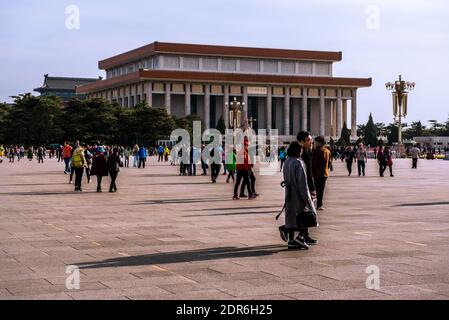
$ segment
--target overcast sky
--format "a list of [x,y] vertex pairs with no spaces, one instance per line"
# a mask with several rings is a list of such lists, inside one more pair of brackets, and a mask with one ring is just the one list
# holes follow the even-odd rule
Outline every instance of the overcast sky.
[[[312,50],[343,51],[343,61],[334,64],[334,77],[373,77],[373,87],[359,90],[358,110],[358,123],[367,122],[369,112],[373,113],[375,122],[392,122],[391,94],[385,90],[385,82],[394,81],[400,73],[405,80],[416,82],[416,89],[410,94],[408,122],[419,120],[426,122],[431,119],[446,121],[449,115],[449,96],[447,92],[449,69],[449,4],[447,0],[340,0],[317,0],[313,1],[273,0],[188,1],[182,0],[171,1],[131,0],[126,1],[51,0],[31,1],[3,1],[0,13],[0,37],[1,41],[0,60],[0,101],[12,101],[8,96],[28,92],[42,85],[44,73],[57,76],[97,77],[105,75],[98,68],[98,60],[156,41]],[[70,30],[66,25],[67,20],[66,7],[76,5],[80,11],[80,28]]]

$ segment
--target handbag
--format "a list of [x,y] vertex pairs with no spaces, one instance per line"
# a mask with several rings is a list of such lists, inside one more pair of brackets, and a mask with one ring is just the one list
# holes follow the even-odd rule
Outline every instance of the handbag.
[[304,211],[299,213],[296,218],[298,227],[303,228],[310,228],[317,227],[319,226],[318,219],[316,211],[311,207],[314,205],[309,202],[307,206],[305,207]]

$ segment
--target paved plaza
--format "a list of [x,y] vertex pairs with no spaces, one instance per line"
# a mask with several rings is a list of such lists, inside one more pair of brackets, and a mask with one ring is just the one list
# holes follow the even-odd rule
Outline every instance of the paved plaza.
[[[274,217],[283,205],[283,190],[280,186],[281,174],[257,177],[257,191],[261,196],[256,200],[231,201],[233,184],[226,184],[223,175],[214,186],[208,177],[178,177],[178,167],[157,163],[153,157],[146,169],[122,169],[118,179],[118,194],[96,193],[96,180],[84,187],[84,193],[74,193],[61,164],[48,158],[43,165],[26,161],[0,164],[0,299],[277,299],[449,299],[449,161],[419,161],[418,170],[411,170],[411,160],[395,160],[394,178],[377,176],[377,165],[374,160],[368,161],[367,177],[347,176],[344,163],[336,162],[326,190],[325,211],[319,211],[321,228],[312,230],[312,236],[321,242],[307,251],[288,250],[277,233],[284,216],[277,222]],[[80,271],[80,289],[69,290],[66,286],[66,268],[70,265],[78,266]],[[374,290],[366,289],[367,269],[380,271],[380,287]],[[102,189],[107,190],[107,178]]]

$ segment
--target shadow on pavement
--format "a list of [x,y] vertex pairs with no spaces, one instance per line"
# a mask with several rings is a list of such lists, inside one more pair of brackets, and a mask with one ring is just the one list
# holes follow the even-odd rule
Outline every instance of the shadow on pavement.
[[142,266],[147,265],[158,265],[174,263],[214,260],[232,258],[256,257],[272,255],[287,250],[286,246],[272,245],[265,246],[249,247],[244,248],[232,247],[213,248],[187,251],[165,253],[161,253],[128,257],[122,257],[104,260],[97,262],[83,262],[75,264],[81,269],[90,269],[114,267]]
[[201,199],[176,199],[156,200],[150,200],[137,202],[130,204],[133,205],[152,205],[171,204],[180,204],[193,203],[212,202],[216,201],[216,202],[220,201],[221,203],[223,200],[223,198],[205,198]]
[[449,205],[449,202],[430,202],[428,203],[417,203],[401,204],[393,206],[395,207],[408,207],[425,206],[430,206],[445,205]]
[[266,211],[250,212],[247,211],[243,212],[224,213],[218,214],[207,214],[199,215],[201,214],[195,215],[187,215],[181,217],[196,217],[215,216],[225,216],[244,215],[264,215],[273,214],[273,216],[278,213],[277,211],[273,210],[269,211]]

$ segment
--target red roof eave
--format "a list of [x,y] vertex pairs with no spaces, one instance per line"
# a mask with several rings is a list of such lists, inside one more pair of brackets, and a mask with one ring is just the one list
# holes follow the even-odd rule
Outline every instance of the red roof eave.
[[105,80],[103,80],[77,87],[77,93],[89,93],[147,80],[168,81],[199,82],[232,83],[240,83],[260,85],[293,85],[316,86],[353,87],[370,87],[372,84],[372,78],[349,78],[327,77],[294,76],[274,75],[252,74],[218,73],[206,72],[162,71],[164,70],[141,70],[129,74]]
[[155,42],[154,43],[123,53],[101,61],[99,61],[99,69],[106,70],[124,64],[157,54],[161,53],[174,54],[214,56],[235,57],[281,59],[305,60],[318,61],[326,61],[333,62],[342,60],[342,52],[320,51],[295,50],[285,49],[277,49],[242,47],[229,46],[207,45],[172,43]]

